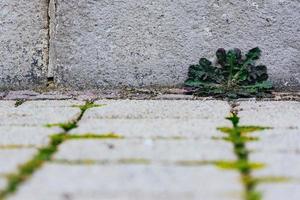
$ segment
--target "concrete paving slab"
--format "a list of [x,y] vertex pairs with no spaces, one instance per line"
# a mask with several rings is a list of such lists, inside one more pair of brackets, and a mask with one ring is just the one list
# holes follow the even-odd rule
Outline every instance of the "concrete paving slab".
[[251,125],[255,125],[268,126],[278,128],[300,128],[300,102],[292,101],[242,101],[238,107],[242,109],[239,113],[239,117],[241,118],[241,124]]
[[11,108],[13,108],[15,105],[15,101],[7,101],[1,100],[0,103],[0,110],[1,112],[6,109]]
[[257,132],[253,134],[250,135],[253,136],[259,137],[259,141],[253,142],[249,142],[247,145],[248,149],[260,152],[269,153],[270,153],[271,156],[273,153],[280,153],[295,154],[300,153],[300,130],[298,129],[273,129],[269,130],[266,130],[261,132]]
[[37,151],[37,149],[33,148],[29,148],[25,149],[21,148],[23,149],[0,149],[0,164],[1,162],[0,169],[0,174],[3,174],[12,173],[16,171],[19,165],[20,165],[31,159]]
[[35,88],[39,86],[46,86],[47,80],[48,54],[49,49],[48,48],[49,43],[48,38],[48,0],[33,0],[29,1],[25,0],[1,0],[0,28],[0,90],[11,89]]
[[258,186],[258,189],[262,191],[263,191],[263,199],[266,200],[286,200],[284,199],[293,200],[299,200],[300,198],[300,192],[299,187],[300,189],[300,183],[298,182],[290,182],[285,183],[281,183],[267,184],[262,184]]
[[168,118],[175,119],[182,119],[186,118],[191,119],[206,119],[217,120],[221,124],[225,121],[224,116],[225,117],[229,114],[230,108],[227,102],[223,101],[194,101],[180,100],[176,101],[166,100],[145,100],[147,101],[139,100],[112,100],[108,101],[96,101],[96,104],[103,104],[106,106],[91,109],[87,111],[85,115],[82,120],[91,118],[102,119],[104,118],[109,119],[113,118],[138,119],[164,119]]
[[[222,199],[235,200],[239,199],[242,190],[237,173],[230,171],[222,171],[212,166],[196,167],[172,167],[152,166],[130,165],[97,166],[97,165],[84,166],[80,165],[69,165],[47,164],[30,179],[26,184],[22,186],[15,196],[8,199],[11,200],[20,200],[28,199],[35,200],[42,199],[44,200],[73,199],[77,200],[82,199],[90,200],[103,199],[125,200],[134,199],[143,199],[147,200],[154,199],[160,199],[164,200],[171,199],[193,199],[224,200]],[[41,187],[41,185],[47,185],[47,187]]]
[[61,107],[71,107],[75,105],[84,105],[85,103],[84,101],[70,100],[39,100],[35,101],[27,101],[23,103],[20,107],[20,108],[25,109],[40,107],[56,107],[54,108]]
[[262,152],[260,153],[252,153],[250,156],[250,160],[254,162],[259,162],[263,163],[267,166],[266,167],[260,170],[255,171],[254,175],[259,176],[273,176],[286,177],[299,179],[300,177],[300,154],[276,153],[272,153]]
[[145,138],[168,137],[177,137],[200,138],[210,138],[213,136],[220,136],[220,132],[216,130],[216,127],[220,125],[231,125],[226,121],[222,121],[219,125],[218,120],[210,119],[83,119],[78,124],[78,128],[72,130],[70,133],[75,134],[96,133],[94,134],[116,133],[128,138],[137,137]]
[[51,128],[41,127],[35,127],[13,126],[0,126],[0,148],[12,146],[29,146],[34,145],[32,146],[40,147],[45,145],[49,143],[49,135],[62,132],[62,129],[55,127]]
[[149,140],[133,139],[131,140],[71,140],[66,142],[60,146],[58,152],[55,156],[54,159],[75,160],[93,160],[113,162],[122,160],[143,159],[148,160],[152,163],[186,161],[205,161],[228,160],[234,160],[235,158],[230,144],[221,141],[203,140]]
[[220,134],[216,130],[216,126],[231,125],[225,118],[230,113],[230,106],[225,101],[185,101],[181,100],[177,101],[157,100],[148,100],[144,101],[140,100],[107,100],[105,101],[97,101],[96,104],[103,105],[106,106],[89,109],[78,124],[78,128],[71,131],[71,133],[79,134],[88,133],[105,133],[112,132],[120,134],[127,137],[152,137],[161,136],[206,137],[212,137]]
[[15,125],[19,126],[23,125],[24,126],[43,126],[49,123],[63,123],[77,118],[81,112],[79,108],[73,107],[71,105],[83,103],[79,101],[29,101],[31,102],[26,102],[21,105],[17,107],[7,107],[1,110],[2,114],[0,117],[0,126],[11,126]]
[[[102,100],[95,103],[107,105],[89,109],[78,124],[78,128],[72,130],[69,134],[103,134],[111,132],[125,136],[124,139],[117,140],[109,139],[105,140],[87,139],[69,140],[62,144],[54,157],[54,163],[46,163],[44,167],[34,173],[32,178],[20,186],[20,190],[11,199],[23,200],[46,199],[53,200],[72,199],[79,200],[110,199],[119,200],[129,199],[203,199],[214,200],[231,199],[241,199],[242,186],[237,172],[222,170],[212,165],[178,165],[179,161],[220,160],[235,160],[231,144],[220,140],[213,140],[211,136],[223,136],[216,128],[220,126],[231,126],[230,122],[224,119],[230,113],[230,107],[226,102],[216,101],[162,100],[140,101],[118,100]],[[273,129],[252,133],[251,135],[259,137],[259,141],[247,143],[247,148],[251,150],[250,161],[266,163],[266,167],[260,170],[254,170],[253,175],[257,177],[273,176],[293,178],[290,182],[267,184],[259,184],[258,189],[265,194],[264,199],[271,200],[281,200],[287,193],[291,193],[291,199],[297,199],[300,193],[296,190],[300,185],[300,153],[299,139],[300,135],[298,124],[299,103],[294,101],[286,102],[263,102],[254,101],[250,102],[240,102],[240,116],[242,125],[252,125],[273,126]],[[3,115],[0,122],[6,125],[0,127],[0,145],[45,145],[49,134],[58,133],[42,126],[45,121],[69,120],[80,113],[80,109],[72,107],[73,104],[82,104],[82,101],[34,101],[26,102],[18,107],[14,107],[14,101],[6,102],[0,101],[0,109]],[[6,163],[0,166],[0,175],[14,172],[18,166],[32,158],[37,149],[24,148],[18,149],[14,148],[0,149],[0,163]],[[287,120],[278,125],[277,120]],[[77,161],[99,161],[98,163]],[[143,159],[151,162],[137,162]],[[0,188],[3,177],[0,176]]]

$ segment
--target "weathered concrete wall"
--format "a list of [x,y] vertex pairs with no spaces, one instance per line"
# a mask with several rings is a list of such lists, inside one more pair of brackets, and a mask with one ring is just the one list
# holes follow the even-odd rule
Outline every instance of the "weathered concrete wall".
[[217,48],[222,47],[228,48],[235,47],[240,47],[245,50],[258,46],[263,50],[263,58],[261,62],[268,65],[272,80],[279,86],[300,86],[300,38],[299,34],[300,24],[300,5],[299,0],[185,0],[178,1],[170,0],[128,0],[124,1],[104,0],[56,0],[55,27],[53,36],[54,50],[52,57],[55,69],[55,76],[59,85],[77,88],[119,87],[124,85],[135,86],[148,86],[152,85],[169,86],[180,84],[185,80],[189,64],[197,62],[200,56],[212,56]]
[[[300,87],[300,38],[299,34],[300,24],[300,0],[294,0],[151,0],[128,0],[124,1],[106,0],[52,0],[49,7],[49,0],[0,0],[0,89],[10,88],[14,89],[27,88],[46,85],[47,76],[54,76],[57,86],[78,89],[129,86],[172,86],[182,84],[186,77],[189,65],[197,62],[200,57],[213,57],[216,49],[220,47],[230,48],[239,47],[245,50],[258,46],[263,50],[263,58],[261,62],[268,65],[271,78],[277,87]],[[50,20],[47,16],[50,9]],[[50,49],[47,48],[50,39]]]
[[48,0],[0,0],[0,89],[16,89],[31,88],[45,85],[47,81],[48,44],[48,25],[47,21],[48,15]]

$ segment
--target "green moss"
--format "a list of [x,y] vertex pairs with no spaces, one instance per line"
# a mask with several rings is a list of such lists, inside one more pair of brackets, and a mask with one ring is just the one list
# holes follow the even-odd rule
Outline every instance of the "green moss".
[[270,127],[252,126],[239,126],[239,122],[240,120],[236,113],[232,113],[230,117],[226,118],[231,121],[233,127],[221,127],[217,129],[226,134],[226,137],[221,137],[223,140],[231,142],[233,146],[235,155],[237,159],[236,161],[218,161],[214,164],[222,169],[233,170],[237,170],[240,174],[241,180],[243,184],[244,188],[244,200],[262,200],[262,194],[258,191],[257,191],[256,187],[259,181],[252,176],[252,171],[265,167],[264,163],[258,163],[250,162],[249,157],[249,151],[246,146],[247,142],[256,141],[260,138],[256,137],[249,136],[249,133],[266,130],[271,128]]
[[76,120],[64,123],[48,124],[45,126],[49,128],[52,127],[58,127],[62,128],[65,132],[69,132],[71,130],[75,128],[77,128],[77,124],[80,120],[85,112],[89,109],[95,107],[100,107],[105,105],[97,105],[92,102],[87,101],[84,105],[73,105],[73,107],[77,107],[82,111]]
[[16,107],[17,107],[21,105],[27,101],[24,99],[18,99],[17,101],[16,99],[15,106]]
[[[51,124],[47,124],[46,127],[61,127],[65,132],[61,134],[57,134],[50,136],[50,143],[46,147],[39,149],[38,153],[29,161],[21,165],[16,173],[13,173],[7,176],[8,183],[6,188],[2,191],[0,191],[0,200],[4,199],[6,197],[10,194],[15,192],[20,184],[24,182],[37,170],[46,162],[51,160],[52,156],[57,150],[59,145],[68,139],[73,139],[96,138],[102,139],[109,138],[120,138],[121,136],[113,134],[97,135],[92,134],[88,134],[80,136],[74,135],[66,135],[69,131],[77,127],[77,123],[82,117],[86,110],[93,107],[98,107],[102,105],[96,105],[92,102],[86,102],[86,104],[82,106],[79,106],[81,112],[79,116],[76,120],[69,122],[65,123]],[[16,104],[20,105],[21,102],[17,101]]]
[[29,161],[21,165],[16,173],[10,174],[7,177],[8,183],[6,188],[2,191],[0,191],[0,199],[3,199],[10,194],[15,192],[20,184],[27,180],[35,171],[41,167],[44,163],[45,162],[50,160],[52,156],[57,150],[58,145],[62,143],[64,141],[64,137],[63,133],[58,135],[52,136],[51,139],[50,143],[46,147],[39,149],[38,153]]
[[[10,194],[15,192],[20,184],[24,182],[37,170],[46,162],[50,161],[52,159],[52,155],[58,150],[58,146],[67,140],[74,139],[118,139],[122,138],[122,136],[110,133],[108,134],[97,135],[93,134],[77,135],[70,135],[63,133],[61,134],[57,134],[50,136],[50,143],[46,147],[39,149],[38,153],[29,161],[21,165],[16,173],[11,174],[7,176],[8,184],[5,190],[1,191],[0,192],[0,199],[2,200],[3,199]],[[131,161],[126,161],[129,162]],[[138,162],[140,161],[135,161]]]
[[49,128],[54,127],[58,127],[62,128],[65,132],[69,132],[71,130],[75,128],[77,128],[77,123],[75,122],[67,122],[65,123],[49,124],[48,124],[45,126]]
[[262,131],[264,130],[271,129],[270,127],[254,126],[237,126],[236,128],[224,127],[219,127],[218,130],[222,132],[227,134],[231,134],[235,131],[237,131],[241,133],[242,134],[246,134],[258,131]]
[[245,196],[245,199],[248,200],[261,200],[262,198],[262,193],[257,191],[252,191],[248,192]]
[[94,104],[94,102],[88,101],[83,105],[73,105],[73,107],[78,107],[81,111],[81,112],[77,120],[78,121],[81,119],[84,114],[88,109],[96,107],[101,107],[106,105],[102,105]]
[[228,137],[212,137],[213,140],[224,140],[232,143],[233,142],[238,141],[246,143],[247,142],[254,142],[259,140],[259,138],[258,137],[248,136],[242,136],[238,138],[232,137],[230,136],[226,136]]
[[76,107],[80,108],[81,111],[84,112],[89,109],[91,108],[98,107],[102,107],[106,105],[102,104],[103,105],[96,104],[92,103],[94,102],[88,101],[83,105],[74,105],[71,107]]
[[216,161],[215,164],[218,167],[224,169],[229,169],[236,170],[236,169],[242,172],[257,169],[261,169],[265,167],[266,166],[262,163],[251,163],[246,160],[241,160],[237,161]]

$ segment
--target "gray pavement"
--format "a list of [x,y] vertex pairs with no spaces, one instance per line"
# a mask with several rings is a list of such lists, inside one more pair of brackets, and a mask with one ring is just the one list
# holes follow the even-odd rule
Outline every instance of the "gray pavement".
[[[243,186],[237,170],[225,170],[218,167],[213,163],[224,161],[232,161],[236,159],[231,143],[215,138],[223,136],[216,128],[222,126],[230,126],[229,122],[224,118],[230,115],[231,105],[225,101],[209,100],[106,100],[96,101],[95,104],[104,106],[90,108],[79,118],[81,110],[73,105],[84,105],[84,101],[64,100],[53,100],[51,101],[27,101],[15,108],[15,101],[0,101],[0,191],[5,189],[8,185],[10,180],[7,175],[17,173],[20,165],[29,161],[39,152],[41,148],[49,146],[50,136],[62,133],[72,136],[57,147],[57,151],[50,160],[43,161],[43,165],[35,169],[28,179],[18,184],[16,191],[6,195],[4,199],[23,200],[74,200],[92,200],[105,199],[109,200],[144,199],[170,199],[243,200]],[[300,147],[299,142],[300,102],[292,101],[240,101],[237,106],[242,125],[256,125],[273,127],[274,128],[252,134],[260,139],[254,142],[248,142],[247,147],[251,151],[249,159],[253,162],[265,163],[266,167],[262,169],[253,171],[253,176],[258,178],[273,179],[278,181],[261,182],[256,188],[263,193],[262,200],[285,200],[287,195],[291,200],[300,199]],[[78,126],[67,132],[57,127],[48,128],[44,125],[51,123],[66,123],[74,121]],[[117,134],[123,138],[96,138],[102,134]]]

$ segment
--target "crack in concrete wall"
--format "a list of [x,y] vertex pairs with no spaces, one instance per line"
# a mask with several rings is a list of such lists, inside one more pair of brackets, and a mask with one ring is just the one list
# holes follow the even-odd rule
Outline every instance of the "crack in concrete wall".
[[49,57],[48,66],[47,77],[50,78],[54,77],[54,66],[52,57],[53,53],[53,47],[52,49],[53,42],[52,44],[52,39],[55,23],[55,16],[56,4],[55,0],[48,0],[48,30],[49,38],[48,36],[49,48]]

